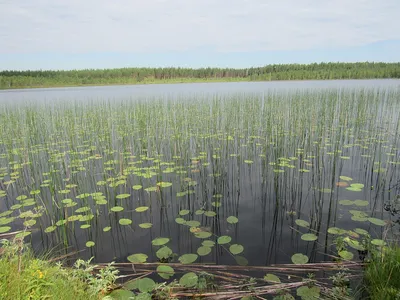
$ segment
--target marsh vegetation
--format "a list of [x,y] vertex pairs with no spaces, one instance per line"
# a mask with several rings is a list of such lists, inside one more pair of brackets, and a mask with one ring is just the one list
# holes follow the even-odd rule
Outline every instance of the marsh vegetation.
[[[131,284],[129,288],[148,293],[147,288],[159,282],[176,279],[188,288],[195,287],[204,276],[186,269],[184,265],[200,264],[266,266],[273,264],[310,264],[318,262],[364,262],[370,254],[385,251],[387,243],[396,244],[399,231],[396,214],[388,209],[398,204],[400,191],[400,90],[396,87],[366,87],[258,91],[242,93],[201,93],[191,95],[137,96],[116,99],[90,98],[84,99],[0,102],[0,237],[15,231],[16,237],[30,243],[37,252],[53,249],[66,253],[78,250],[80,258],[103,262],[133,263],[137,270],[151,268],[144,263],[156,263],[151,278]],[[270,271],[264,273],[266,282],[297,283],[301,277]],[[324,287],[307,284],[298,286],[300,295],[319,295]]]

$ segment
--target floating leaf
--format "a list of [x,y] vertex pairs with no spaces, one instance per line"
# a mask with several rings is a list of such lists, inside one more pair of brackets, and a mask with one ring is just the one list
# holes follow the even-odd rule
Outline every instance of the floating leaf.
[[386,244],[386,242],[380,239],[374,239],[370,242],[374,245],[381,246],[385,246]]
[[216,213],[213,211],[207,211],[203,214],[208,217],[212,217],[216,216]]
[[295,253],[297,254],[292,255],[291,259],[294,264],[306,264],[308,262],[309,258],[305,255],[300,253]]
[[186,225],[192,227],[196,227],[200,226],[200,222],[198,221],[197,221],[191,220],[193,221],[188,221],[187,220]]
[[366,249],[365,248],[358,240],[352,239],[348,237],[344,238],[344,240],[351,248],[362,251]]
[[233,216],[229,216],[227,219],[227,222],[231,224],[235,224],[239,222],[237,221],[239,221],[237,217]]
[[165,238],[159,237],[161,238],[157,238],[152,241],[152,245],[156,246],[160,246],[164,245],[169,242],[170,239],[169,238]]
[[244,247],[242,245],[238,244],[234,244],[229,247],[230,252],[235,255],[242,253],[244,251]]
[[339,178],[344,181],[351,181],[354,180],[350,177],[344,176],[340,176]]
[[159,265],[156,270],[157,270],[158,275],[165,279],[168,279],[174,275],[175,273],[173,268],[167,265]]
[[86,243],[86,247],[93,247],[95,244],[95,242],[91,241],[87,241]]
[[138,212],[143,212],[148,210],[150,208],[147,206],[143,206],[135,208],[135,211]]
[[132,195],[128,194],[120,194],[115,197],[118,199],[125,199],[130,197]]
[[113,212],[119,212],[124,210],[124,208],[120,206],[114,206],[116,207],[112,207],[110,210]]
[[365,236],[369,235],[368,231],[367,231],[363,229],[358,228],[354,229],[355,232],[361,235],[367,235]]
[[281,283],[281,281],[278,276],[277,276],[273,274],[267,274],[264,276],[264,280],[271,283]]
[[341,200],[340,199],[339,204],[342,205],[348,206],[356,204],[353,202],[355,201],[349,200]]
[[220,207],[222,205],[221,202],[217,201],[215,201],[210,204],[215,207]]
[[30,220],[28,220],[24,222],[23,221],[23,225],[27,227],[30,227],[36,224],[36,220],[32,219]]
[[82,207],[76,210],[75,209],[75,213],[83,213],[91,210],[89,207],[85,206],[86,207]]
[[185,274],[180,278],[179,283],[179,284],[185,287],[190,288],[196,286],[198,282],[198,276],[194,273],[192,272],[190,272]]
[[57,226],[51,226],[47,227],[44,231],[45,233],[49,233],[54,231],[55,229],[56,231]]
[[345,250],[341,250],[343,251],[339,251],[338,253],[340,257],[346,260],[352,260],[354,256],[353,253]]
[[23,238],[30,235],[32,233],[29,231],[23,231],[25,232],[21,232],[15,235],[15,237],[16,239]]
[[[136,295],[132,292],[128,290],[122,289],[115,289],[117,290],[113,290],[108,296],[113,300],[122,300],[133,299],[137,299]],[[145,300],[144,298],[143,300]]]
[[238,265],[243,266],[244,266],[248,265],[248,261],[245,257],[236,255],[234,258]]
[[309,233],[305,234],[304,233],[301,237],[302,240],[307,241],[314,241],[318,239],[318,238],[315,234]]
[[360,207],[361,206],[368,206],[369,202],[370,201],[364,200],[355,200],[354,203],[355,205]]
[[142,185],[135,185],[133,186],[132,187],[133,190],[138,190],[142,189]]
[[386,224],[386,222],[380,219],[376,218],[374,218],[370,217],[369,219],[368,217],[368,221],[369,221],[373,224],[374,224],[378,226],[385,226]]
[[185,254],[181,256],[177,259],[183,264],[190,264],[197,260],[198,256],[197,254]]
[[150,292],[153,290],[156,285],[156,283],[151,278],[147,278],[148,277],[144,278],[138,279],[136,281],[136,287],[139,291],[143,293]]
[[103,229],[104,232],[107,232],[111,230],[111,227],[109,226],[105,227]]
[[299,226],[303,227],[308,228],[310,227],[310,223],[304,220],[298,219],[294,221],[296,222],[295,223]]
[[311,300],[312,299],[316,299],[314,300],[320,299],[320,288],[316,286],[309,287],[307,286],[302,286],[297,289],[297,296],[299,296],[303,299]]
[[185,222],[187,221],[182,218],[176,218],[175,221],[176,223],[181,225],[187,223]]
[[172,183],[168,182],[158,182],[157,185],[162,188],[171,187],[172,185]]
[[184,209],[186,210],[183,210],[179,211],[179,215],[183,216],[189,214],[190,212],[191,211]]
[[11,227],[7,226],[3,226],[1,227],[0,228],[0,233],[5,233],[11,230]]
[[83,224],[85,225],[81,225],[80,228],[82,229],[86,229],[91,227],[91,225],[89,224]]
[[122,225],[130,225],[132,224],[132,220],[123,218],[119,220],[119,224]]
[[201,210],[196,210],[195,214],[197,215],[201,215],[205,213],[205,211],[200,209]]
[[139,227],[143,229],[148,229],[152,227],[154,225],[151,223],[143,223],[139,224]]
[[146,254],[140,253],[136,253],[138,254],[133,254],[127,257],[127,260],[132,263],[145,263],[147,260],[148,256]]
[[208,255],[211,251],[212,249],[210,247],[204,246],[202,246],[198,248],[197,251],[198,255],[203,256],[204,256]]
[[208,247],[213,247],[215,244],[215,242],[210,240],[206,240],[202,242],[202,245]]
[[165,246],[163,246],[156,252],[156,256],[161,260],[163,259],[167,259],[172,256],[173,252],[172,251],[169,247]]
[[328,228],[328,233],[336,235],[341,235],[347,232],[346,231],[346,230],[335,227],[330,227],[332,228]]
[[221,245],[230,243],[231,241],[231,237],[229,236],[222,236],[217,239],[217,243]]
[[205,239],[210,237],[211,235],[212,237],[212,233],[207,231],[198,231],[200,232],[196,232],[194,233],[195,237],[202,239]]
[[154,192],[158,191],[158,187],[156,186],[154,187],[149,187],[144,190],[147,192]]
[[60,220],[56,222],[56,225],[59,226],[65,225],[67,222],[67,220]]

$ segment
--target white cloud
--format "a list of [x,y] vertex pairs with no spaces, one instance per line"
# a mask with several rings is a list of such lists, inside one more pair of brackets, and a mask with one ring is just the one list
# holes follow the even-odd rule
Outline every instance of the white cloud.
[[42,0],[0,0],[0,53],[56,52],[71,53],[98,52],[153,52],[182,51],[200,48],[212,49],[220,52],[272,50],[303,50],[321,48],[339,48],[363,45],[384,40],[400,39],[400,0],[227,0],[66,0],[62,1]]

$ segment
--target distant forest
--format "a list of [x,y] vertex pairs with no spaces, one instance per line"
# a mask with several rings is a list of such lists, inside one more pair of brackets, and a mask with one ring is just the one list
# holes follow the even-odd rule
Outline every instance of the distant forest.
[[324,63],[302,64],[280,64],[240,69],[230,68],[202,68],[198,69],[184,68],[130,68],[108,69],[94,69],[59,71],[42,70],[38,71],[0,71],[0,89],[39,87],[75,86],[94,85],[134,84],[157,83],[194,82],[221,81],[260,81],[283,80],[316,80],[339,79],[367,79],[390,78],[400,78],[400,63],[360,62],[358,63]]

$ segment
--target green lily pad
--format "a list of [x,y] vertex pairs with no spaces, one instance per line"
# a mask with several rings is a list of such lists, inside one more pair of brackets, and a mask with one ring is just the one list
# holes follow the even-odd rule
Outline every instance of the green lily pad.
[[127,257],[127,259],[129,262],[136,263],[145,263],[147,260],[148,256],[146,254],[140,253],[136,253],[138,254],[133,254]]
[[350,206],[355,204],[355,202],[351,200],[339,200],[339,204],[342,205],[346,206]]
[[380,239],[373,239],[372,241],[371,239],[371,244],[379,246],[385,246],[386,244],[386,242]]
[[365,236],[369,235],[368,231],[365,230],[360,228],[355,228],[354,231],[359,234],[362,235],[367,235]]
[[172,183],[168,182],[158,182],[157,185],[162,188],[164,188],[171,187],[172,185]]
[[114,206],[116,207],[112,207],[110,210],[113,212],[119,212],[124,210],[124,208],[120,206]]
[[310,223],[304,220],[298,219],[294,221],[296,222],[295,223],[299,226],[303,227],[308,228],[310,227]]
[[320,299],[320,288],[316,286],[309,287],[307,286],[302,286],[298,288],[296,292],[298,296],[305,300],[308,299],[306,300],[316,299],[314,300]]
[[200,209],[201,210],[196,210],[195,213],[195,215],[201,215],[205,213],[205,211]]
[[281,281],[278,276],[277,276],[273,274],[267,274],[264,276],[264,280],[271,283],[281,283]]
[[227,222],[231,224],[235,224],[239,222],[237,221],[239,221],[237,217],[233,216],[229,216],[227,219]]
[[231,237],[229,236],[222,236],[217,239],[217,243],[221,245],[227,244],[231,242]]
[[152,241],[152,245],[156,246],[160,246],[164,245],[168,243],[170,239],[169,238],[165,238],[159,237],[161,238],[157,238]]
[[235,255],[242,253],[244,251],[244,247],[242,245],[238,244],[234,244],[229,247],[230,252]]
[[370,217],[369,219],[368,217],[368,221],[378,226],[385,226],[386,224],[386,222],[380,219],[376,218],[374,218]]
[[21,238],[25,238],[27,236],[31,235],[31,232],[29,231],[23,231],[25,232],[21,232],[15,235],[16,240],[17,239]]
[[138,279],[136,281],[136,287],[139,291],[143,293],[150,292],[153,290],[156,285],[156,283],[151,278],[147,278],[148,277],[144,278]]
[[208,217],[212,217],[216,216],[216,212],[212,211],[207,211],[203,214]]
[[142,189],[142,185],[135,185],[133,186],[132,187],[133,190],[138,190]]
[[0,228],[0,233],[5,233],[11,230],[11,227],[9,226],[3,226],[1,227]]
[[341,250],[343,251],[339,251],[338,253],[340,257],[346,260],[352,260],[354,256],[353,253],[345,250]]
[[115,289],[117,290],[113,290],[108,296],[112,298],[109,300],[122,300],[133,299],[135,296],[135,294],[131,291],[123,289]]
[[132,223],[132,220],[123,218],[119,220],[119,224],[124,226],[129,225],[133,224]]
[[179,283],[179,284],[185,287],[190,288],[196,286],[198,282],[198,276],[194,273],[192,272],[190,272],[185,274],[180,278]]
[[193,221],[188,221],[187,220],[186,225],[192,227],[196,227],[200,226],[200,222],[199,221],[191,220]]
[[183,210],[179,211],[179,215],[183,216],[189,214],[190,212],[191,211],[184,209],[186,210]]
[[152,227],[154,225],[151,223],[143,223],[139,224],[139,227],[143,229],[148,229]]
[[343,176],[338,177],[341,179],[339,180],[348,181],[352,181],[353,179],[351,177]]
[[185,254],[181,256],[177,259],[183,264],[190,264],[197,260],[198,256],[197,254]]
[[208,247],[213,247],[215,244],[215,242],[210,240],[206,240],[202,242],[202,245]]
[[112,227],[108,226],[103,228],[103,232],[107,232],[111,230],[111,228]]
[[295,253],[297,254],[292,255],[291,259],[294,264],[306,264],[309,260],[309,259],[306,255],[299,253]]
[[176,223],[182,225],[186,223],[186,222],[187,221],[182,218],[176,218],[175,221]]
[[156,256],[161,260],[163,259],[167,259],[172,256],[173,252],[169,247],[165,246],[163,246],[156,252]]
[[47,227],[44,231],[46,233],[50,233],[54,231],[55,229],[56,231],[57,226],[51,226]]
[[138,212],[143,212],[148,210],[150,208],[147,206],[143,206],[135,208],[135,211]]
[[328,228],[328,233],[336,235],[341,235],[347,232],[346,231],[346,230],[335,227],[330,227],[332,228]]
[[318,238],[315,234],[309,233],[305,234],[304,233],[301,237],[302,240],[307,241],[314,241],[318,239]]
[[126,194],[120,194],[115,197],[118,199],[125,199],[130,197],[132,195],[128,194],[124,193]]
[[89,248],[94,246],[96,244],[92,241],[87,241],[86,243],[86,247],[88,247]]
[[355,200],[354,203],[355,205],[360,207],[364,206],[368,206],[369,202],[370,201],[364,200]]
[[245,257],[237,255],[234,256],[234,257],[237,264],[241,266],[247,266],[249,262],[248,261]]
[[167,280],[175,274],[174,269],[171,267],[167,265],[159,265],[156,270],[159,276]]
[[208,255],[211,251],[212,249],[210,247],[204,246],[202,246],[198,248],[197,251],[198,255],[203,256],[204,256]]

